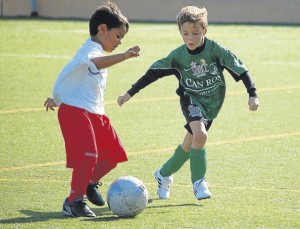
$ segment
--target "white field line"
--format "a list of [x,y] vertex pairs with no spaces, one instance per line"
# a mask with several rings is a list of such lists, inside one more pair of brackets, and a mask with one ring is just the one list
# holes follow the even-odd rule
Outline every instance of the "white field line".
[[[215,185],[210,182],[209,184],[210,189],[221,189],[238,190],[247,191],[252,190],[250,191],[268,192],[273,191],[271,192],[276,192],[280,191],[285,192],[296,192],[296,193],[300,192],[300,190],[298,189],[284,188],[264,188],[252,186],[251,187],[243,186],[231,186]],[[16,183],[20,182],[25,183],[30,183],[28,182],[35,183],[43,183],[46,181],[42,179],[10,179],[0,178],[0,182]],[[71,181],[67,180],[51,180],[47,179],[46,183],[65,183],[67,184]],[[192,185],[188,184],[176,184],[176,183],[172,185],[175,187],[189,187]],[[146,186],[150,186],[155,187],[157,186],[157,183],[149,182],[145,182]]]
[[[38,58],[57,59],[64,59],[69,60],[73,57],[69,55],[64,55],[46,54],[30,54],[12,53],[0,53],[0,57],[5,57],[24,58]],[[284,61],[263,61],[262,64],[267,65],[283,65],[299,66],[299,64],[298,62]]]
[[[289,132],[291,133],[286,133],[274,135],[268,135],[251,137],[239,139],[211,142],[207,144],[207,146],[220,145],[225,145],[242,143],[256,141],[261,141],[280,138],[285,138],[297,136],[300,136],[300,132]],[[20,170],[35,168],[47,167],[60,165],[64,165],[66,161],[57,161],[59,162],[41,163],[35,164],[31,164],[14,167],[0,168],[0,172],[2,172]],[[168,151],[172,151],[178,146],[169,146],[169,147],[157,149],[152,149],[135,152],[128,152],[129,157],[137,155],[141,155],[149,153],[159,153]]]
[[54,59],[70,59],[73,57],[71,56],[54,55],[46,54],[25,54],[9,53],[0,53],[0,57],[8,57],[25,58],[36,58],[41,59],[39,58]]
[[[71,34],[87,34],[85,35],[89,36],[89,34],[88,30],[84,29],[72,29],[68,30],[58,29],[33,29],[29,31],[32,33],[46,33],[57,34],[61,33],[66,34],[66,33]],[[177,26],[175,25],[166,26],[162,25],[154,25],[156,24],[150,25],[149,24],[146,26],[132,26],[130,29],[131,32],[136,31],[152,31],[153,29],[158,30],[164,30],[162,31],[170,30],[177,31]],[[1,28],[0,27],[0,32],[11,32],[11,29]],[[24,29],[16,29],[13,31],[24,31]]]
[[[148,102],[148,103],[153,102],[178,100],[178,96],[173,96],[175,97],[163,97],[144,99],[134,99],[130,101],[127,105],[134,104],[136,104]],[[42,111],[46,110],[42,107],[40,108],[28,108],[20,109],[4,110],[0,111],[0,115],[5,114],[9,114],[23,112]],[[260,89],[259,92],[266,92],[283,91],[287,91],[296,90],[300,89],[300,87],[298,86],[289,86],[289,87],[269,88]],[[230,96],[244,94],[247,92],[243,91],[237,91],[235,92],[228,92],[227,95]],[[117,105],[117,102],[115,101],[109,101],[104,104],[106,105]]]
[[274,65],[279,66],[284,65],[284,66],[288,65],[295,66],[299,67],[299,65],[300,67],[299,62],[293,61],[295,62],[291,61],[264,61],[260,63],[263,63],[261,64],[268,65]]

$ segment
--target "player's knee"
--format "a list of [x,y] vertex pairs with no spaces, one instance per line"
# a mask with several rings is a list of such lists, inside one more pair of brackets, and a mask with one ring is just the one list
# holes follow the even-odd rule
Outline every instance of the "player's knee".
[[196,146],[198,147],[196,148],[203,148],[205,145],[208,138],[207,132],[202,132],[202,131],[198,133],[193,135],[193,145]]

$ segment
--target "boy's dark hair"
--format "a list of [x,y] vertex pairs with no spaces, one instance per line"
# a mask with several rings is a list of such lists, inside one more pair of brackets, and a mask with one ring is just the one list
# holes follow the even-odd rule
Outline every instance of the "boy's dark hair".
[[126,30],[127,33],[129,28],[129,23],[127,18],[123,15],[115,3],[108,1],[107,2],[100,6],[94,12],[91,17],[89,21],[89,28],[90,34],[91,36],[95,36],[98,32],[98,26],[102,24],[106,24],[108,28],[108,29],[117,28],[122,27],[120,26],[125,26]]

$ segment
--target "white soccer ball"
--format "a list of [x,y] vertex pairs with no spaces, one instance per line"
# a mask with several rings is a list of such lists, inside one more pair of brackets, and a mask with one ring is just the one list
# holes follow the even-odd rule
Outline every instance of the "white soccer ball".
[[108,189],[107,196],[107,201],[108,205],[112,212],[121,217],[133,217],[139,214],[144,210],[148,203],[148,192],[145,185],[138,178],[131,176],[125,176],[119,178],[112,183]]

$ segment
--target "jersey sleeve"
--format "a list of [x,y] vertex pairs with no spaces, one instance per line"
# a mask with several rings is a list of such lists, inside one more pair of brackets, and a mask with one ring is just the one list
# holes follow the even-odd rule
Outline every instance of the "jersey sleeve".
[[150,69],[168,69],[172,68],[172,57],[171,55],[167,56],[169,57],[163,58],[157,61],[151,65]]
[[171,75],[175,75],[176,73],[174,69],[167,69],[153,68],[155,69],[150,68],[137,82],[132,85],[131,89],[130,89],[126,92],[132,97],[142,89],[146,87],[160,78]]
[[99,71],[97,67],[93,61],[92,60],[106,55],[100,50],[94,47],[93,46],[91,50],[89,50],[89,51],[84,58],[84,63],[88,65],[89,67],[89,71],[93,73],[93,74]]
[[159,60],[152,64],[145,74],[135,83],[132,86],[127,92],[131,97],[135,95],[137,93],[142,89],[146,87],[160,78],[171,75],[175,75],[176,74],[176,70],[172,68],[171,63],[168,57]]
[[216,48],[212,50],[214,50],[214,58],[218,60],[220,65],[226,69],[232,76],[236,81],[242,80],[243,83],[249,95],[249,97],[257,97],[257,93],[254,81],[253,81],[247,68],[238,57],[231,52],[231,51],[216,43],[215,42]]
[[243,73],[240,77],[244,85],[247,90],[247,92],[249,95],[249,97],[257,97],[257,92],[254,81],[252,79],[249,73],[250,72],[247,72]]
[[214,46],[215,46],[213,49],[213,57],[218,61],[220,65],[226,69],[232,76],[236,81],[238,81],[242,78],[240,76],[244,73],[248,71],[247,67],[246,67],[238,57],[229,50],[219,44],[215,43]]

